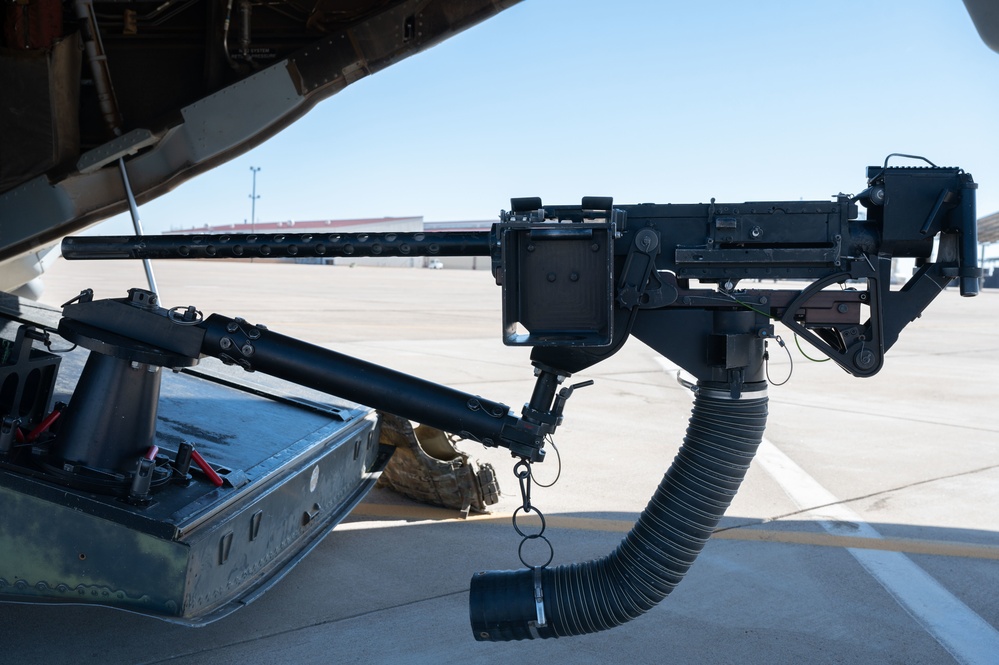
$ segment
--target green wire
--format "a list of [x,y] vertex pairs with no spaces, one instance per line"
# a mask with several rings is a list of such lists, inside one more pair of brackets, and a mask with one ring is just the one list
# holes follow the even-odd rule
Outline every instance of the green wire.
[[[752,311],[767,317],[769,319],[777,319],[770,314],[754,307],[740,300],[734,296],[724,291],[717,292],[729,298],[736,303]],[[832,359],[828,357],[821,359],[810,357],[802,348],[798,334],[793,332],[796,345],[799,351],[803,357],[812,362],[822,363]],[[782,384],[773,384],[776,385],[784,385]],[[780,346],[784,346],[782,342]]]
[[799,337],[796,332],[794,334],[795,341],[798,349],[801,354],[807,359],[813,362],[820,363],[829,361],[831,358],[827,357],[823,359],[818,359],[810,357],[809,355],[805,353],[800,343]]
[[740,300],[734,296],[724,291],[718,291],[722,294],[729,298],[736,303],[754,312],[762,315],[770,319],[776,319],[769,313],[763,311],[752,306],[751,305]]

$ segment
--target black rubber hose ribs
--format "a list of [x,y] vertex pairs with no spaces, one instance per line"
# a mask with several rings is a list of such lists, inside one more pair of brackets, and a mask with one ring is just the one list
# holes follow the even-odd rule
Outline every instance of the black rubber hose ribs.
[[726,387],[699,386],[683,445],[639,520],[613,553],[600,559],[548,568],[481,572],[472,577],[470,592],[470,618],[475,639],[483,642],[572,636],[605,630],[634,619],[661,602],[681,580],[705,544],[737,492],[763,437],[767,416],[766,383],[747,385],[739,398],[734,400]]

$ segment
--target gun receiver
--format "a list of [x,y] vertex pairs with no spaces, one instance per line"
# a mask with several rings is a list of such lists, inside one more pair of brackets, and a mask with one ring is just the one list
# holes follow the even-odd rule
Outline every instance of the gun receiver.
[[[732,334],[714,330],[716,317],[743,314],[742,333],[765,339],[773,334],[768,321],[779,320],[856,376],[871,376],[882,367],[884,352],[893,345],[900,333],[952,279],[959,278],[962,296],[976,295],[979,277],[973,179],[958,168],[869,168],[869,188],[856,197],[839,196],[833,201],[624,206],[600,215],[614,226],[616,269],[610,276],[614,301],[602,300],[587,332],[603,330],[611,349],[621,342],[621,333],[604,330],[606,322],[636,336],[701,379],[718,378],[716,369],[743,366],[732,350]],[[582,230],[592,215],[583,207],[540,208],[532,213],[514,207],[499,232],[514,235],[521,245],[516,254],[497,263],[498,277],[510,281],[506,268],[524,266],[505,290],[505,324],[508,329],[518,322],[533,330],[530,336],[508,338],[510,342],[562,347],[553,351],[536,351],[537,357],[558,356],[577,370],[602,354],[582,348],[568,354],[574,331],[553,329],[560,316],[536,319],[525,300],[547,290],[571,291],[571,283],[554,287],[551,271],[539,278],[529,263],[546,236],[557,237],[543,225],[552,220]],[[891,290],[891,259],[913,257],[919,270],[899,291]],[[799,291],[737,288],[740,280],[809,280],[813,284]],[[713,290],[690,288],[694,280],[718,285]],[[867,219],[858,218],[857,200],[867,208]],[[850,290],[823,291],[836,283]],[[867,290],[853,290],[856,282],[866,283]],[[938,237],[936,260],[930,261]]]

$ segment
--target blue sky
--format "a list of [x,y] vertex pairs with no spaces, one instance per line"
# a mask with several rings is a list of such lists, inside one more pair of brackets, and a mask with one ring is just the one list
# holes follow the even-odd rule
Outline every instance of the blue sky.
[[[354,84],[266,143],[139,209],[147,232],[206,224],[239,223],[250,218],[251,166],[259,166],[257,220],[274,221],[420,215],[429,221],[491,219],[515,196],[541,196],[547,203],[571,203],[586,195],[610,195],[619,203],[819,199],[863,189],[865,168],[894,151],[924,155],[939,165],[961,166],[979,181],[979,215],[999,211],[999,58],[979,38],[960,0],[792,1],[760,0],[644,1],[529,0],[429,50]],[[126,216],[102,224],[103,233],[131,233]]]

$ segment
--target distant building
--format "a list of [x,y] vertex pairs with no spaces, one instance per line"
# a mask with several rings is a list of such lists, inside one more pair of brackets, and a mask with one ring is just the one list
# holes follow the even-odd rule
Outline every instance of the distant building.
[[[439,222],[426,222],[423,229],[427,232],[488,232],[496,220],[485,220],[483,221],[461,221]],[[440,257],[439,260],[445,269],[486,270],[491,270],[491,257],[474,256],[472,257]]]
[[428,232],[447,231],[456,232],[479,231],[489,231],[496,220],[486,220],[482,221],[459,221],[437,222],[425,222],[423,229]]
[[244,233],[312,233],[335,232],[411,232],[424,230],[423,216],[412,217],[389,217],[361,219],[304,221],[264,222],[193,227],[166,231],[165,235]]

